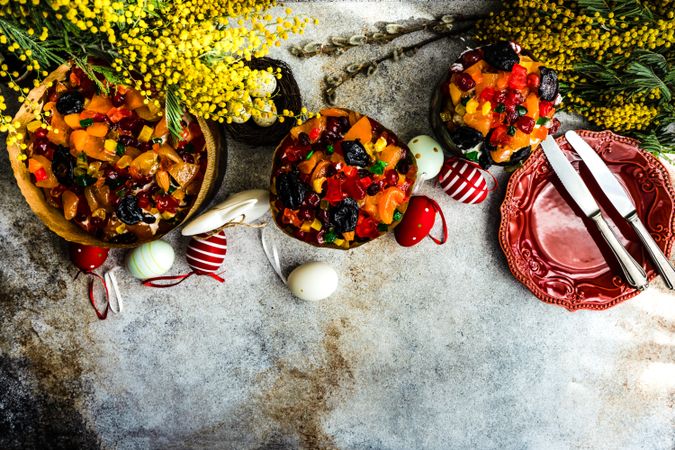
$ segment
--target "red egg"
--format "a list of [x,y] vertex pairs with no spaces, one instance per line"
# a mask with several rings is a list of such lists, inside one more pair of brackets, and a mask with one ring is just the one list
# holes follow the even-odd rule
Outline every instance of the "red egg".
[[222,231],[212,236],[204,235],[198,235],[193,237],[189,243],[186,254],[187,263],[194,272],[201,275],[206,274],[213,274],[218,271],[224,260],[227,249],[227,241],[224,232]]
[[109,249],[105,248],[70,243],[70,256],[71,260],[75,265],[77,267],[84,272],[89,272],[101,266],[107,260]]
[[488,194],[488,188],[487,183],[478,165],[469,161],[453,157],[447,158],[438,176],[438,180],[444,191],[454,199],[467,204],[475,204],[480,203],[486,199]]
[[414,196],[410,200],[406,213],[394,232],[396,239],[400,246],[409,247],[415,245],[428,236],[435,223],[436,214],[439,213],[443,222],[443,239],[430,238],[438,244],[443,244],[447,238],[447,230],[445,220],[440,206],[433,200],[425,196]]

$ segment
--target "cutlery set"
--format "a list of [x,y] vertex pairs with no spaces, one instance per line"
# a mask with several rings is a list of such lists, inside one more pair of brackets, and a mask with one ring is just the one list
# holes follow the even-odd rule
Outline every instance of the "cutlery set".
[[[565,189],[586,216],[593,221],[617,260],[628,284],[639,290],[647,289],[648,282],[645,270],[639,265],[622,244],[603,216],[598,204],[582,179],[560,148],[552,136],[548,136],[541,144],[544,153],[551,167],[558,177]],[[654,264],[669,289],[675,289],[675,270],[649,233],[639,218],[633,201],[619,181],[596,152],[575,131],[568,131],[564,136],[584,163],[610,202],[623,218],[631,224]]]

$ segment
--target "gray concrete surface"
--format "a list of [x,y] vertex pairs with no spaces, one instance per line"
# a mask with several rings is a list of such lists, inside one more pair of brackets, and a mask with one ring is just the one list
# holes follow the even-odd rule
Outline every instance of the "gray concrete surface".
[[[675,445],[675,299],[658,280],[647,292],[608,311],[571,313],[538,301],[512,277],[497,243],[498,211],[507,178],[483,205],[469,206],[457,203],[429,184],[423,191],[439,201],[448,219],[451,240],[442,248],[427,241],[412,249],[400,248],[389,236],[351,252],[320,251],[290,240],[273,230],[270,236],[282,250],[285,268],[319,258],[337,267],[341,282],[338,292],[326,302],[312,304],[293,299],[266,262],[255,229],[229,230],[225,285],[206,278],[194,278],[173,289],[147,289],[125,274],[119,279],[127,300],[125,313],[98,322],[87,302],[84,279],[72,280],[75,270],[68,263],[65,244],[36,220],[18,192],[4,150],[0,157],[0,448],[211,449],[270,449],[293,448],[392,449],[502,448],[517,449],[672,449]],[[340,103],[376,117],[406,139],[429,130],[427,118],[430,88],[463,46],[459,41],[437,42],[397,65],[386,65],[375,77],[346,84],[338,93]],[[427,16],[445,11],[476,12],[491,5],[465,1],[457,2],[336,2],[293,5],[298,10],[322,20],[301,40],[367,28],[378,21]],[[272,149],[230,145],[229,170],[218,198],[243,189],[266,187]],[[310,109],[321,108],[319,82],[323,73],[383,52],[383,48],[363,48],[339,57],[299,61],[281,50],[274,52],[292,64]],[[175,233],[167,238],[182,253],[187,241]],[[123,252],[115,251],[105,267],[121,263]],[[188,268],[180,255],[172,273],[183,273]]]

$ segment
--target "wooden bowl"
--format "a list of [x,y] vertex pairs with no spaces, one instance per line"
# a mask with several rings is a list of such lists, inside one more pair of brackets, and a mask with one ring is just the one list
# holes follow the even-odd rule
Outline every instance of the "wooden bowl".
[[[159,238],[166,233],[154,235],[150,240],[140,240],[131,244],[123,244],[107,242],[99,239],[88,233],[73,222],[66,220],[61,210],[53,207],[47,201],[41,189],[34,185],[25,163],[18,158],[22,152],[18,144],[7,146],[12,169],[22,194],[33,211],[48,228],[61,237],[68,241],[80,244],[111,248],[131,248]],[[206,142],[207,156],[207,165],[201,187],[195,200],[181,223],[177,225],[173,229],[179,226],[191,217],[204,205],[213,198],[219,187],[225,170],[226,152],[225,142],[218,127],[201,119],[197,119]],[[19,124],[18,132],[22,133],[28,138],[26,125],[35,118],[26,105],[29,101],[36,102],[42,107],[48,83],[65,80],[67,74],[71,67],[69,63],[59,67],[46,78],[41,85],[31,90],[27,97],[27,101],[23,104],[14,118],[14,122]]]

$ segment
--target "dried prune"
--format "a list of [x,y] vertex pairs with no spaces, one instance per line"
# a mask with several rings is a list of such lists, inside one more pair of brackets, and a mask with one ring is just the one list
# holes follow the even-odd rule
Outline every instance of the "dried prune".
[[276,180],[276,189],[279,197],[284,206],[294,210],[300,208],[300,207],[308,193],[308,187],[300,181],[297,174],[293,173],[281,173]]
[[371,165],[371,159],[362,144],[357,140],[353,141],[343,141],[342,144],[343,155],[346,163],[353,166],[363,167],[367,167]]
[[76,164],[76,160],[70,153],[68,148],[59,145],[54,152],[52,163],[52,170],[58,181],[65,186],[71,186],[75,183],[73,171]]
[[143,220],[144,216],[143,212],[139,206],[137,198],[132,194],[121,199],[117,207],[117,217],[123,222],[128,225],[133,225],[138,223]]
[[468,150],[474,147],[483,141],[483,136],[481,132],[467,126],[461,126],[456,129],[450,133],[450,137],[455,145],[463,150]]
[[541,79],[539,87],[539,93],[540,99],[547,101],[554,101],[558,95],[559,87],[557,74],[555,70],[544,67],[541,67],[540,70],[541,75]]
[[527,146],[518,150],[514,153],[511,156],[507,164],[509,165],[513,165],[525,160],[530,154],[531,152],[531,146]]
[[66,91],[59,97],[56,103],[56,109],[60,114],[65,115],[79,113],[84,109],[84,98],[82,94],[76,91]]
[[519,57],[509,42],[505,41],[487,46],[483,48],[484,58],[486,62],[498,70],[511,71],[514,65],[519,62]]
[[353,231],[356,227],[358,216],[358,206],[355,200],[351,198],[346,198],[330,210],[330,222],[334,227],[337,232],[341,233]]

